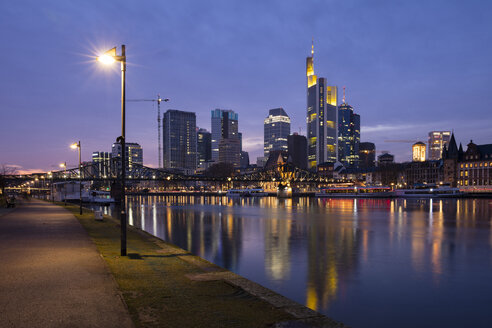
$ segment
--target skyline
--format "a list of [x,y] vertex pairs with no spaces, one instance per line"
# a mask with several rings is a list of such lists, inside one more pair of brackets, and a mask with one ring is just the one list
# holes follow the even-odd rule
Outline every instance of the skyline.
[[[119,133],[119,70],[115,67],[108,71],[98,66],[92,56],[115,46],[128,45],[127,99],[155,98],[158,93],[171,101],[161,106],[161,114],[170,109],[197,112],[197,126],[211,131],[210,112],[216,108],[231,109],[239,114],[239,131],[243,133],[243,143],[252,163],[263,153],[263,121],[269,109],[283,107],[292,120],[292,132],[306,133],[305,59],[310,53],[313,38],[318,76],[327,78],[328,85],[347,86],[347,101],[361,117],[361,142],[375,142],[377,151],[387,150],[396,155],[396,161],[411,160],[411,144],[384,143],[385,139],[410,139],[427,143],[427,133],[434,130],[454,130],[458,142],[490,143],[491,97],[486,93],[492,71],[488,62],[492,49],[489,31],[492,25],[487,19],[492,10],[492,5],[476,1],[465,4],[455,1],[435,1],[431,3],[411,3],[382,1],[369,5],[356,0],[340,3],[321,1],[285,1],[233,3],[223,1],[166,3],[151,1],[144,3],[94,2],[72,3],[20,1],[0,4],[0,26],[4,32],[0,37],[2,48],[0,54],[5,70],[1,77],[0,106],[2,112],[0,164],[18,165],[19,170],[46,171],[57,169],[60,162],[76,164],[77,155],[69,149],[70,143],[81,139],[83,160],[89,160],[93,151],[109,151]],[[140,143],[144,149],[144,164],[157,167],[157,109],[154,103],[127,103],[127,141]]]

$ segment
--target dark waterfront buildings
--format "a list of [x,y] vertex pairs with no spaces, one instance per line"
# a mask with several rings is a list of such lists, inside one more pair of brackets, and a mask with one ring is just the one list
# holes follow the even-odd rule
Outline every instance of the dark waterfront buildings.
[[438,161],[415,161],[403,164],[403,173],[404,183],[406,183],[407,187],[413,188],[415,186],[421,184],[439,184],[443,182],[443,167],[441,161],[437,160]]
[[189,112],[177,110],[167,110],[163,116],[163,168],[174,169],[189,173],[194,173],[197,163],[196,151],[197,147],[196,140],[197,136],[196,129],[196,114],[193,112]]
[[362,168],[370,168],[375,166],[376,152],[375,144],[370,142],[361,142],[359,145],[359,166]]
[[338,161],[348,168],[355,168],[359,167],[359,156],[360,134],[360,116],[354,113],[353,107],[345,102],[345,87],[344,92],[343,103],[339,106],[338,115]]
[[207,162],[211,160],[212,153],[211,142],[212,138],[211,137],[211,133],[209,132],[205,129],[200,128],[197,132],[197,166],[202,166],[204,162]]
[[289,117],[286,113],[283,108],[276,108],[274,109],[270,109],[268,117],[264,121],[264,157],[268,157],[270,151],[280,150],[281,151],[287,151],[288,147],[287,143],[287,139],[290,134],[290,124],[291,122]]
[[333,163],[337,161],[336,151],[337,143],[337,86],[328,86],[326,78],[318,78],[314,73],[314,47],[311,51],[311,56],[306,58],[307,94],[307,113],[306,120],[307,124],[308,156],[308,168],[313,169],[318,165],[325,162],[329,162]]
[[394,163],[394,155],[387,153],[383,153],[377,157],[378,159],[378,166],[382,166],[387,164],[391,164]]
[[288,136],[288,153],[292,163],[296,166],[302,169],[307,169],[307,140],[305,136],[299,135],[296,133]]
[[458,147],[453,133],[448,144],[448,145],[444,147],[442,157],[444,168],[444,182],[454,187],[457,187],[458,181],[458,162],[462,161],[464,152],[461,143],[458,149]]

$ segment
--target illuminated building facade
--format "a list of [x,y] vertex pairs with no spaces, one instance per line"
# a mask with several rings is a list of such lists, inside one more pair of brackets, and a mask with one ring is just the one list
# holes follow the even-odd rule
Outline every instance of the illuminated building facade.
[[345,95],[343,96],[343,103],[339,106],[338,115],[338,159],[346,168],[355,168],[359,167],[359,156],[360,134],[360,116],[354,113],[353,107],[345,102]]
[[428,135],[428,155],[429,160],[440,160],[445,146],[449,144],[451,137],[451,131],[431,131]]
[[283,108],[277,108],[273,109],[270,109],[268,117],[264,121],[264,156],[268,158],[269,152],[278,150],[283,151],[287,151],[288,147],[288,137],[290,134],[290,124],[291,122],[289,117],[286,113]]
[[359,167],[364,168],[370,168],[375,166],[375,159],[376,151],[375,144],[370,142],[361,142],[359,146]]
[[200,128],[197,132],[197,164],[198,166],[202,166],[204,162],[207,162],[211,160],[211,133],[209,132],[205,129]]
[[109,176],[109,166],[111,157],[109,152],[102,152],[98,151],[92,153],[92,163],[94,171],[93,173],[96,177],[100,178],[104,177]]
[[307,94],[307,112],[306,121],[307,125],[308,155],[308,169],[315,169],[317,165],[327,162],[334,163],[337,159],[337,86],[328,86],[327,82],[325,78],[318,78],[314,73],[314,50],[312,47],[311,56],[306,58]]
[[418,142],[412,145],[412,161],[417,162],[422,162],[426,161],[426,145],[422,142]]
[[197,157],[196,152],[197,148],[196,115],[194,112],[190,112],[177,110],[169,110],[164,113],[163,120],[163,168],[183,170],[186,173],[192,173],[196,167],[197,163]]
[[476,145],[471,141],[467,146],[467,150],[463,153],[462,161],[458,163],[458,187],[467,191],[482,192],[492,192],[492,144]]
[[[141,146],[137,143],[125,143],[126,151],[125,150],[126,158],[126,171],[127,173],[132,169],[134,164],[143,165],[143,150]],[[121,157],[121,143],[114,143],[112,146],[111,158],[117,158]],[[121,169],[121,162],[119,161],[115,163],[117,167],[119,173]]]
[[[238,128],[238,114],[231,110],[220,109],[216,109],[211,111],[211,133],[212,141],[211,139],[212,153],[212,160],[216,162],[219,161],[219,144],[222,138],[234,139],[239,139]],[[240,147],[239,145],[238,155],[238,159],[239,157]]]

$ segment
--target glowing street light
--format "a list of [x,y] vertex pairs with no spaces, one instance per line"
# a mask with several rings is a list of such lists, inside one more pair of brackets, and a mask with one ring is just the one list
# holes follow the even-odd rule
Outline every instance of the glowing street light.
[[[78,149],[79,163],[79,200],[80,214],[81,216],[83,212],[82,207],[82,188],[81,173],[82,169],[81,160],[81,143],[79,140],[78,143],[74,143],[70,145],[70,148],[75,149],[79,148]],[[65,162],[65,166],[66,168],[66,164]]]
[[106,65],[110,65],[116,62],[121,62],[121,136],[116,139],[121,142],[121,182],[120,205],[121,209],[120,214],[121,236],[121,256],[127,256],[126,241],[126,227],[127,223],[126,216],[125,190],[126,166],[126,160],[125,137],[126,133],[125,128],[126,123],[125,116],[125,93],[126,71],[126,49],[125,45],[121,45],[121,54],[119,57],[116,53],[116,47],[113,48],[107,51],[103,54],[97,57],[97,61]]

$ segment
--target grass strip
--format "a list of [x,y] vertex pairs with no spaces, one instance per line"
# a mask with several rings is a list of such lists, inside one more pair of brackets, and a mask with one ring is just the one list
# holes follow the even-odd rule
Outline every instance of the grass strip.
[[118,285],[134,322],[137,327],[270,327],[277,323],[295,319],[290,314],[222,280],[192,279],[188,277],[207,275],[206,271],[227,272],[227,270],[214,265],[179,248],[132,227],[128,228],[127,239],[128,257],[120,257],[120,225],[115,219],[105,216],[104,221],[95,221],[93,212],[84,208],[84,214],[80,215],[78,206],[66,205],[67,209],[72,212],[86,230],[106,262]]

